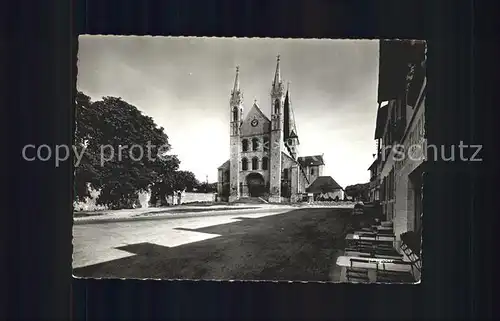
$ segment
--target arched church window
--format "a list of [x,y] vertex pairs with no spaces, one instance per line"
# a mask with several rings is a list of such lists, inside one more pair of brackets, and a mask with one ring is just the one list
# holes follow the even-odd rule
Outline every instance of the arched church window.
[[276,99],[274,105],[274,112],[275,114],[279,114],[280,107],[280,103],[278,99]]
[[245,158],[243,158],[242,161],[242,170],[246,171],[247,169],[248,171],[248,160]]
[[258,170],[258,159],[259,158],[256,157],[252,158],[252,170]]
[[263,140],[263,150],[265,151],[269,151],[269,139],[268,137],[264,137]]
[[313,167],[312,169],[311,167],[310,174],[313,175],[314,175],[314,171],[315,172]]
[[238,109],[239,108],[235,107],[233,109],[233,121],[238,121]]
[[262,170],[268,170],[268,166],[269,160],[267,157],[263,157],[262,160]]
[[244,152],[248,151],[248,141],[247,139],[243,139],[242,142],[242,151]]
[[258,140],[257,138],[253,138],[252,141],[252,149],[253,151],[257,151],[258,149]]

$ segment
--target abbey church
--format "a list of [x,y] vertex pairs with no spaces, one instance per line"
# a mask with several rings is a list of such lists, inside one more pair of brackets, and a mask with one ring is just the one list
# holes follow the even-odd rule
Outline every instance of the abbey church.
[[255,100],[245,119],[243,119],[243,94],[240,88],[238,66],[236,70],[236,75],[233,89],[230,98],[230,158],[218,168],[218,194],[222,200],[233,202],[250,197],[258,197],[274,203],[287,202],[297,202],[312,194],[327,193],[337,199],[343,199],[343,189],[329,176],[323,176],[324,159],[322,155],[312,156],[299,156],[299,146],[300,142],[296,126],[289,87],[285,90],[281,77],[279,56],[278,56],[274,78],[271,89],[271,115],[270,119],[263,113]]

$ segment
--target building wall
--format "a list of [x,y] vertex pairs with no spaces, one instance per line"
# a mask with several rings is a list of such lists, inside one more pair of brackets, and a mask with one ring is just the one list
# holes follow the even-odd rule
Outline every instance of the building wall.
[[[263,157],[268,157],[268,168],[270,168],[271,162],[270,151],[264,150],[263,146],[259,145],[258,151],[250,151],[244,152],[240,150],[240,157],[242,161],[245,157],[248,161],[248,170],[243,170],[242,164],[241,160],[239,166],[240,169],[238,179],[240,190],[240,197],[248,197],[249,194],[246,177],[251,173],[260,173],[264,179],[265,185],[270,184],[270,170],[262,170],[262,161]],[[290,200],[293,202],[298,198],[297,194],[304,193],[306,188],[309,184],[305,172],[303,172],[297,162],[288,155],[282,153],[280,170],[281,172],[281,178],[283,178],[284,169],[288,170],[288,180],[290,180],[292,196]],[[218,181],[217,188],[219,195],[222,195],[224,183],[231,181],[230,176],[232,175],[227,175],[227,170],[231,171],[230,166],[226,167],[222,167],[218,169]],[[253,157],[257,157],[259,161],[257,170],[252,170],[251,162]],[[260,136],[262,142],[265,135]],[[250,136],[253,137],[260,137],[258,136]],[[240,143],[240,148],[242,144]]]
[[[269,120],[264,117],[260,112],[258,112],[256,108],[252,108],[249,112],[241,126],[241,138],[245,137],[260,136],[264,134],[268,134],[270,130],[270,124]],[[255,119],[259,122],[255,127],[251,125],[251,121]]]
[[299,166],[298,167],[298,176],[299,174],[298,181],[298,187],[299,185],[298,193],[305,193],[306,187],[310,184],[307,178],[305,171]]
[[394,168],[394,153],[391,151],[388,156],[386,161],[382,166],[380,176],[380,182],[383,182],[385,179],[385,185],[380,188],[385,188],[384,193],[384,199],[381,199],[381,202],[383,210],[386,215],[386,220],[392,220],[394,215],[393,210],[393,205],[396,199],[392,198],[389,198],[388,194],[390,193],[390,190],[392,190],[394,196],[394,185],[391,185],[390,175]]
[[387,133],[391,131],[390,127],[392,124],[397,113],[396,110],[398,103],[397,99],[388,102],[388,116],[384,131],[384,135],[381,146],[382,147],[381,152],[382,156],[380,168],[380,180],[381,184],[385,180],[384,186],[382,186],[384,197],[381,201],[382,208],[385,214],[386,220],[390,221],[394,219],[395,203],[396,194],[395,187],[395,168],[394,170],[396,154],[394,148],[394,144],[399,144],[396,142],[390,142],[395,138],[388,135]]
[[[246,178],[249,173],[254,172],[258,173],[262,175],[264,179],[266,184],[269,183],[269,168],[271,160],[269,151],[265,151],[263,145],[263,141],[264,137],[270,137],[267,135],[262,135],[258,136],[251,136],[249,139],[249,151],[245,152],[241,152],[239,181],[246,187]],[[257,138],[259,141],[259,143],[257,151],[253,151],[251,147],[251,138]],[[262,167],[262,161],[264,157],[268,157],[268,169],[263,171]],[[258,169],[253,171],[252,167],[252,160],[255,156],[258,160]],[[242,163],[243,158],[246,158],[248,161],[248,169],[243,171]],[[249,192],[242,192],[242,195],[245,195]]]
[[285,179],[283,174],[286,169],[288,172],[287,180],[290,182],[291,195],[288,201],[295,202],[297,201],[300,188],[299,167],[298,163],[289,156],[285,154],[282,157],[282,179]]
[[[309,182],[309,184],[311,184],[320,176],[322,176],[323,172],[323,165],[315,165],[313,166],[306,166],[305,169],[307,178]],[[313,170],[313,174],[312,172]]]
[[283,112],[284,94],[281,93],[272,97],[272,101],[280,105],[276,114],[275,105],[271,106],[272,110],[272,121],[270,139],[270,192],[270,196],[269,200],[273,202],[281,202],[281,193],[282,155],[282,151],[284,150],[283,137]]
[[239,136],[231,136],[230,139],[230,187],[229,196],[231,201],[238,199],[239,195],[239,183],[240,181],[239,176],[239,172],[241,167],[240,146],[240,140]]
[[215,200],[215,195],[212,193],[199,193],[183,192],[182,195],[182,203],[201,202],[211,202]]
[[423,98],[420,106],[416,108],[413,117],[403,141],[405,153],[405,159],[397,162],[395,169],[396,197],[394,222],[394,230],[397,240],[400,241],[399,235],[410,230],[414,230],[415,209],[414,206],[414,187],[408,176],[418,167],[424,162],[422,151],[417,151],[421,155],[411,154],[410,146],[421,146],[422,150],[426,146],[424,140],[425,134],[424,130],[425,110],[425,98]]
[[299,188],[300,190],[299,183],[299,168],[298,164],[293,164],[291,168],[290,167],[291,175],[291,192],[292,190],[291,197],[291,201],[294,202],[298,201],[299,197]]
[[240,179],[242,190],[240,191],[241,195],[241,197],[248,197],[249,195],[249,189],[247,183],[247,176],[251,173],[256,173],[261,174],[263,178],[266,185],[269,183],[269,170],[251,170],[247,171],[241,171],[240,174]]

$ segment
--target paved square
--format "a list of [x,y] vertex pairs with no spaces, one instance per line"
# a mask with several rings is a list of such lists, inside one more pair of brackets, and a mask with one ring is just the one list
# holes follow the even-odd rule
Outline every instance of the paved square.
[[315,281],[334,281],[337,276],[335,261],[343,246],[344,225],[352,209],[308,208],[309,209],[283,210],[277,212],[174,219],[81,225],[76,225],[74,229],[74,275],[85,277],[188,279],[292,280]]

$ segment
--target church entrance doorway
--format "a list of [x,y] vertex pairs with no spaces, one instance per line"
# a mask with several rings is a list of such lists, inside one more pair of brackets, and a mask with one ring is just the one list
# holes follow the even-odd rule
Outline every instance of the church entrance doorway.
[[248,188],[249,196],[254,197],[260,197],[264,195],[266,191],[265,190],[265,183],[264,179],[262,175],[258,173],[251,173],[247,175],[246,179],[246,183]]

